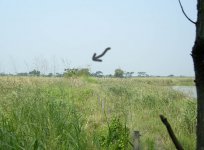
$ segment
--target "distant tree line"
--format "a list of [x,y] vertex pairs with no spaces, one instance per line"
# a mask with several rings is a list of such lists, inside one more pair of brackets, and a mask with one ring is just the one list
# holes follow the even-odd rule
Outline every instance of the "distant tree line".
[[[31,71],[27,72],[23,72],[15,74],[8,73],[0,73],[0,76],[30,76],[53,77],[73,77],[88,76],[99,77],[97,78],[108,77],[125,78],[130,78],[134,76],[135,77],[161,77],[159,76],[152,76],[146,73],[147,72],[140,71],[142,72],[137,72],[137,75],[134,75],[134,72],[125,71],[119,68],[115,69],[113,76],[112,74],[104,75],[102,71],[97,71],[93,73],[92,74],[88,68],[68,68],[63,70],[65,71],[62,73],[58,73],[52,74],[54,73],[43,74],[38,70],[35,69]],[[177,77],[172,74],[171,74],[166,77]],[[181,77],[185,77],[183,76],[178,76]]]
[[63,77],[63,74],[58,73],[54,74],[53,73],[43,74],[38,70],[35,69],[29,72],[21,72],[16,74],[8,73],[3,73],[5,72],[0,73],[0,76],[37,76],[50,77],[54,76],[59,77]]

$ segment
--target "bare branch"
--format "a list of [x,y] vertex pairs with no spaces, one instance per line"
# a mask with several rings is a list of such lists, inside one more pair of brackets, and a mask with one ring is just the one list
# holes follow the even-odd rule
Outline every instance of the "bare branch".
[[177,149],[178,150],[185,150],[183,148],[177,139],[171,127],[171,126],[167,120],[167,118],[166,118],[162,115],[160,115],[160,118],[163,123],[166,127],[169,134],[174,144]]
[[182,11],[184,15],[191,23],[196,24],[196,22],[192,21],[187,15],[184,10],[180,0],[178,0],[179,3]]

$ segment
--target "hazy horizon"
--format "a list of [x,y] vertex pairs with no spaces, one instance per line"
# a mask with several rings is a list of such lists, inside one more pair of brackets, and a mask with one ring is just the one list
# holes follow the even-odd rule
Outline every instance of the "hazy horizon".
[[[89,0],[85,1],[81,0],[71,1],[62,0],[56,1],[51,0],[39,1],[41,0],[32,1],[16,0],[10,1],[2,0],[0,3],[0,50],[1,54],[0,59],[0,72],[13,73],[28,72],[34,69],[40,70],[42,73],[55,72],[63,72],[65,68],[83,68],[87,67],[91,69],[91,72],[101,71],[105,74],[113,74],[115,69],[120,68],[125,71],[137,73],[143,71],[151,75],[157,75],[166,76],[172,74],[178,76],[182,75],[187,76],[194,76],[193,63],[190,53],[194,43],[195,35],[195,26],[187,20],[182,13],[177,0],[173,1],[167,1],[159,0],[151,2],[130,0],[124,1],[109,0],[99,1]],[[187,14],[192,20],[196,20],[196,2],[192,1],[182,1],[183,6]],[[107,47],[112,47],[103,58],[103,62],[93,62],[92,57],[93,53],[99,54]]]

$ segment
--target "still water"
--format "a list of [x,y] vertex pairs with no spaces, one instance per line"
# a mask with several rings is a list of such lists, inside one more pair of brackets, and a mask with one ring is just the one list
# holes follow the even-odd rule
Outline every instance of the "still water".
[[172,88],[177,91],[179,91],[190,97],[195,98],[197,98],[196,89],[196,87],[194,86],[173,86]]

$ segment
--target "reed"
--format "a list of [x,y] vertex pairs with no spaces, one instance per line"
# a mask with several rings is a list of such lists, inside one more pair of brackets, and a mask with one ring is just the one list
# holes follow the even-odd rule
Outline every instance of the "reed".
[[[195,135],[196,113],[196,101],[182,94],[171,89],[169,86],[174,85],[189,85],[193,83],[192,79],[174,78],[163,78],[159,79],[149,78],[123,79],[109,79],[87,78],[59,78],[27,77],[0,77],[0,149],[93,149],[114,149],[115,147],[109,143],[109,147],[104,147],[99,143],[101,136],[110,137],[110,126],[116,117],[119,120],[115,120],[117,126],[123,132],[126,128],[130,134],[137,130],[141,135],[140,140],[142,149],[174,149],[174,146],[159,118],[159,114],[165,115],[171,123],[171,125],[184,148],[185,149],[195,149]],[[125,149],[131,149],[130,145]],[[123,135],[123,133],[116,133],[119,135]],[[114,136],[111,134],[110,140]],[[131,137],[128,138],[131,142]]]

